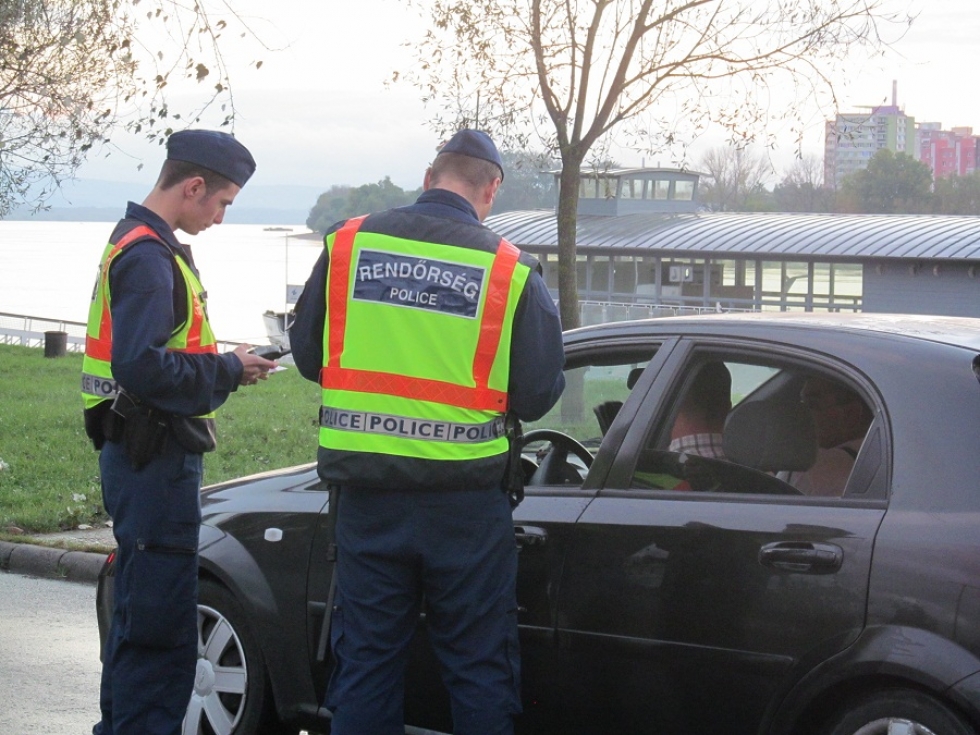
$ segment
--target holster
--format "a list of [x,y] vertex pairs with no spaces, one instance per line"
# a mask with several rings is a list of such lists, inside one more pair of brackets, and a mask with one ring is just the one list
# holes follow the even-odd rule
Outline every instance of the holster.
[[123,419],[111,409],[112,405],[111,401],[105,400],[93,407],[84,409],[84,426],[86,434],[92,442],[95,450],[101,450],[107,440],[117,442],[122,441]]
[[523,434],[521,423],[514,414],[508,413],[505,419],[506,435],[509,441],[508,461],[505,479],[505,490],[507,494],[512,508],[516,508],[524,499],[525,476],[522,462]]
[[112,405],[111,413],[116,415],[116,421],[121,421],[121,439],[126,453],[135,471],[139,471],[154,458],[163,453],[169,432],[169,415],[140,402],[137,398],[121,389]]

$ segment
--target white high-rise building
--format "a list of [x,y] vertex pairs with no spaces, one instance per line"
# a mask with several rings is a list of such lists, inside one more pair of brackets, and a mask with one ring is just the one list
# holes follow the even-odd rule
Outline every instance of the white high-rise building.
[[896,153],[905,153],[918,159],[914,117],[906,115],[897,103],[897,83],[893,83],[892,104],[866,108],[866,112],[839,114],[835,120],[825,122],[825,133],[824,184],[828,187],[836,189],[847,176],[865,168],[876,152],[882,149],[888,149]]

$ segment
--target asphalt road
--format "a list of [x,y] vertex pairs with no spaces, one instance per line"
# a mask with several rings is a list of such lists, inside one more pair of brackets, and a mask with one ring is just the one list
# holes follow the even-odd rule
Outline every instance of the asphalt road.
[[8,735],[83,735],[90,732],[99,715],[99,682],[100,678],[99,641],[95,612],[95,586],[56,579],[28,577],[8,572],[0,572],[0,733]]

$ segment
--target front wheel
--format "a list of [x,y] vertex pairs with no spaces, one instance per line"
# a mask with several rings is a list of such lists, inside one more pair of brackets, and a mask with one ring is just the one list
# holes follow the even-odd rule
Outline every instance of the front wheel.
[[275,721],[271,693],[267,680],[263,655],[240,604],[226,588],[210,580],[200,580],[198,614],[198,659],[193,692],[183,724],[182,735],[258,735],[262,733],[290,733]]
[[872,693],[851,702],[830,719],[829,725],[821,732],[825,735],[977,735],[976,731],[972,728],[955,712],[933,697],[911,689],[889,689]]

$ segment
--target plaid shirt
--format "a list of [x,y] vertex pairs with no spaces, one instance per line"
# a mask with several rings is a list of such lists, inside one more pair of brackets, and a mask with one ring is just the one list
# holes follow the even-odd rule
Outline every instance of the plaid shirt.
[[726,459],[722,446],[722,435],[718,433],[701,433],[680,437],[671,441],[668,450],[674,452],[690,454],[709,458]]

